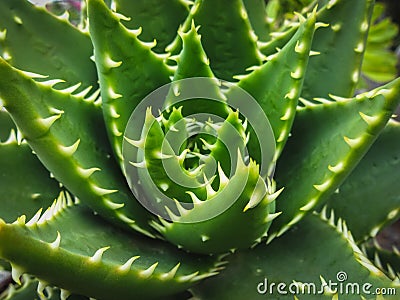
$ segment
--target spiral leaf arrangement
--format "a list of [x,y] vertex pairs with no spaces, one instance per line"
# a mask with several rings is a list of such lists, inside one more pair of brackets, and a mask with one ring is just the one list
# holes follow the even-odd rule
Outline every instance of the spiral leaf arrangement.
[[[359,79],[374,2],[370,0],[318,0],[292,16],[272,33],[263,1],[247,0],[145,1],[112,0],[86,0],[79,26],[70,24],[68,13],[57,16],[24,0],[0,0],[0,96],[2,109],[0,115],[0,273],[9,278],[0,285],[0,299],[187,299],[191,297],[198,299],[294,299],[341,299],[343,291],[326,288],[328,282],[365,284],[387,292],[384,299],[391,299],[399,286],[399,250],[388,251],[371,242],[380,230],[400,217],[400,195],[395,183],[399,181],[400,124],[391,117],[400,102],[400,78],[363,94],[353,95]],[[266,282],[301,287],[302,282],[325,286],[321,294],[280,293]],[[346,299],[381,297],[366,289],[354,295],[345,295]]]

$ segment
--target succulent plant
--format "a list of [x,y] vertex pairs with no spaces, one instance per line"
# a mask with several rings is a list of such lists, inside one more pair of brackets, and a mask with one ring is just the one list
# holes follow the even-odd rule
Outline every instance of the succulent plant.
[[198,299],[323,299],[396,299],[399,285],[399,249],[385,250],[371,242],[381,228],[399,218],[400,124],[391,117],[400,102],[400,78],[363,94],[355,95],[374,4],[373,0],[316,0],[299,14],[295,14],[273,33],[267,25],[264,2],[254,0],[138,1],[118,0],[111,1],[87,0],[79,26],[70,24],[68,14],[57,16],[24,0],[0,0],[0,99],[4,109],[0,111],[0,249],[2,281],[0,299],[187,299],[191,297]]

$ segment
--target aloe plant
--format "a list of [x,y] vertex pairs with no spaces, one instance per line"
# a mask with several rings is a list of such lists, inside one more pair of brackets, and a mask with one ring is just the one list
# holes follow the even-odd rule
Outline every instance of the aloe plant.
[[7,278],[0,299],[189,299],[294,299],[396,299],[399,285],[399,249],[387,253],[369,242],[384,226],[398,219],[400,210],[399,178],[400,124],[391,117],[400,103],[400,78],[363,94],[353,95],[358,83],[374,2],[370,0],[319,0],[272,33],[265,23],[265,5],[263,1],[221,0],[116,1],[88,0],[77,28],[69,22],[68,13],[57,16],[24,0],[0,0],[0,99],[4,109],[0,111],[0,202],[0,272]]

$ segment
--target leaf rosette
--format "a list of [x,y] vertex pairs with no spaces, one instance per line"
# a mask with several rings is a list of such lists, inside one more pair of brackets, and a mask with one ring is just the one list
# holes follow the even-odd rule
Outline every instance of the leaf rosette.
[[[149,94],[136,108],[130,118],[125,131],[123,147],[124,169],[131,188],[137,199],[150,211],[158,216],[158,220],[152,222],[152,226],[168,240],[190,251],[205,253],[217,253],[238,248],[249,247],[266,234],[271,222],[277,215],[274,202],[279,192],[271,178],[274,169],[275,141],[272,129],[267,117],[254,99],[245,91],[230,83],[213,78],[195,77],[176,81],[164,86]],[[256,149],[264,160],[258,162],[254,157],[252,149]]]

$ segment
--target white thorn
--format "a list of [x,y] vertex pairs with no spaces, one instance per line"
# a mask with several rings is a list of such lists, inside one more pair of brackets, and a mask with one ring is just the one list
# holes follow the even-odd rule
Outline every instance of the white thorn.
[[13,281],[17,283],[19,285],[21,285],[20,277],[24,274],[24,270],[23,272],[22,268],[16,267],[15,265],[11,264],[11,269],[12,267],[11,273]]
[[345,164],[344,166],[344,162],[339,162],[337,165],[333,166],[329,165],[328,168],[331,172],[336,173],[338,173],[344,170]]
[[26,215],[21,215],[23,216],[18,217],[16,221],[14,222],[13,223],[13,224],[17,224],[22,226],[25,225],[26,221]]
[[113,14],[118,20],[129,21],[131,20],[131,18],[124,15],[120,13],[114,12],[113,13]]
[[314,208],[318,200],[318,198],[315,198],[313,199],[299,209],[301,211],[308,211]]
[[57,236],[54,242],[51,243],[50,246],[52,249],[58,249],[60,245],[61,240],[61,236],[59,231],[57,231]]
[[46,282],[39,280],[37,288],[37,293],[41,299],[47,299],[47,297],[43,294],[45,293],[43,293],[45,289],[48,285]]
[[95,168],[97,167],[92,168],[84,169],[86,168],[77,167],[77,170],[80,175],[85,178],[89,178],[94,172],[102,170],[99,168]]
[[249,201],[243,210],[243,212],[245,212],[249,209],[253,208],[259,204],[264,198],[264,197],[267,193],[267,186],[264,180],[259,176],[255,187],[253,191]]
[[331,185],[333,180],[329,179],[327,180],[321,184],[317,185],[313,185],[313,187],[317,190],[321,192],[325,192]]
[[81,85],[81,83],[78,83],[74,85],[64,89],[60,90],[59,91],[66,94],[71,94],[77,90]]
[[161,275],[160,278],[163,280],[170,280],[174,278],[178,269],[179,269],[180,265],[180,263],[179,263],[173,267],[170,271]]
[[113,210],[116,210],[121,208],[125,206],[125,204],[123,203],[116,203],[111,201],[107,199],[104,199],[104,204],[109,208]]
[[177,278],[177,281],[182,283],[187,282],[189,282],[198,275],[199,272],[198,271],[188,275],[180,276]]
[[67,300],[67,299],[71,294],[71,292],[67,290],[64,289],[60,289],[60,299],[63,300]]
[[31,219],[27,224],[26,222],[26,226],[34,226],[32,225],[36,224],[40,217],[42,212],[42,208],[40,208],[37,212]]
[[38,123],[43,126],[47,129],[49,129],[54,123],[56,121],[63,115],[61,114],[57,114],[59,115],[55,115],[45,118],[41,118],[37,119]]
[[147,269],[145,270],[141,270],[143,271],[139,272],[140,276],[144,278],[148,278],[151,277],[158,264],[158,262],[156,262]]
[[59,83],[62,83],[66,81],[59,79],[50,79],[52,80],[48,80],[46,81],[40,82],[41,85],[52,88],[55,85]]
[[264,223],[269,223],[275,219],[280,215],[282,214],[282,212],[278,212],[276,213],[272,213],[268,214],[266,218],[264,219]]
[[93,184],[92,183],[91,187],[94,192],[99,196],[102,196],[118,192],[118,190],[115,190],[105,189]]
[[198,205],[202,204],[204,202],[200,200],[197,196],[197,195],[190,191],[186,191],[186,195],[187,194],[191,197],[193,204]]
[[80,139],[78,139],[75,143],[70,146],[66,146],[58,145],[59,150],[66,156],[72,156],[77,150],[80,143]]
[[344,139],[347,144],[352,148],[356,148],[360,145],[363,140],[363,139],[364,138],[360,137],[353,139],[349,138],[345,136],[344,135]]
[[346,102],[350,101],[350,98],[346,98],[337,96],[330,94],[329,93],[329,97],[337,102]]
[[135,147],[139,148],[143,148],[145,143],[145,140],[143,139],[137,141],[132,139],[130,139],[125,136],[124,137],[124,138],[127,142]]
[[359,113],[362,118],[367,124],[368,125],[372,126],[377,122],[379,121],[380,117],[378,116],[369,116],[361,112],[359,112]]
[[129,161],[129,165],[130,164],[135,167],[138,168],[146,168],[146,162],[145,160],[141,162],[133,162]]
[[102,248],[97,250],[93,256],[89,258],[89,261],[93,263],[97,263],[101,262],[102,257],[104,252],[110,248],[111,247],[104,247]]
[[134,262],[135,261],[139,258],[141,257],[139,256],[136,256],[132,257],[124,264],[117,268],[121,272],[128,272],[131,268],[131,267]]
[[105,55],[104,61],[104,65],[107,67],[111,69],[111,68],[115,68],[119,67],[122,63],[122,61],[114,61],[109,55]]
[[130,218],[124,214],[120,212],[118,213],[117,214],[118,218],[124,222],[124,223],[129,224],[134,224],[135,222],[136,221]]
[[218,163],[218,167],[217,165],[218,170],[218,174],[220,182],[220,189],[222,186],[222,188],[226,186],[229,182],[229,178],[227,177],[222,169],[222,168],[219,162]]

